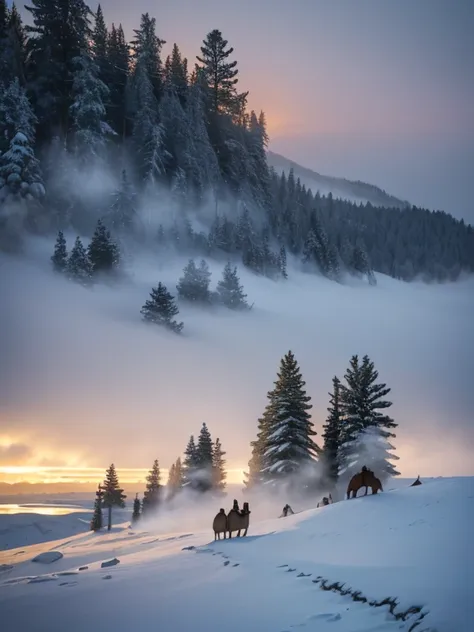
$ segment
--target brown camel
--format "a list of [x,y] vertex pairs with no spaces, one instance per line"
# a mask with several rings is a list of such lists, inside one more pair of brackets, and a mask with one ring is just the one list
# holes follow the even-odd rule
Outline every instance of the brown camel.
[[239,512],[234,509],[234,508],[230,510],[227,516],[227,529],[229,533],[229,538],[232,538],[232,532],[237,530],[237,537],[240,537],[241,530],[244,530],[243,536],[246,536],[248,531],[250,510],[249,509],[249,503],[245,502],[243,505],[243,509]]
[[418,475],[417,479],[409,486],[418,486],[422,484],[421,479],[420,481],[420,476]]
[[363,470],[353,476],[348,485],[347,492],[347,499],[357,497],[357,493],[361,487],[365,487],[365,496],[368,492],[368,487],[372,488],[372,494],[376,494],[383,489],[381,482],[370,469],[364,468]]
[[215,540],[220,539],[220,534],[224,533],[224,539],[226,539],[227,525],[227,517],[223,508],[221,508],[219,512],[215,517],[213,523],[213,529],[215,537]]

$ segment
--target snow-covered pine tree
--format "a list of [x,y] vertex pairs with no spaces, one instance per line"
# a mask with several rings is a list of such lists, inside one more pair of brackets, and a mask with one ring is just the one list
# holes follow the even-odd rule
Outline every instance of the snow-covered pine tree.
[[231,266],[230,262],[228,262],[223,271],[222,279],[218,281],[216,291],[220,302],[227,307],[231,309],[248,309],[248,305],[245,299],[247,295],[243,293],[243,288],[240,284],[240,280],[237,273],[237,268]]
[[45,191],[39,162],[36,158],[30,141],[23,132],[18,131],[11,141],[9,149],[0,156],[0,203],[15,203],[24,202],[30,204],[40,204],[45,195]]
[[223,449],[219,438],[217,438],[213,447],[212,459],[213,477],[213,489],[222,493],[225,490],[227,474],[225,468],[226,461],[224,457],[226,453]]
[[[264,452],[264,461],[263,474],[269,484],[274,485],[286,481],[305,487],[314,474],[314,468],[317,458],[321,451],[311,437],[316,436],[308,411],[313,407],[309,403],[311,399],[304,389],[305,383],[302,378],[301,372],[293,353],[289,351],[282,359],[275,387],[268,395],[271,405],[271,414]],[[299,473],[301,480],[297,481]]]
[[251,442],[252,453],[251,458],[248,463],[249,471],[244,473],[244,485],[247,490],[251,490],[259,487],[265,480],[265,476],[263,471],[265,462],[264,457],[271,420],[273,416],[273,401],[268,393],[269,401],[261,418],[258,419],[258,426],[257,439]]
[[183,469],[181,458],[178,458],[171,466],[169,471],[169,475],[167,485],[167,499],[170,500],[181,490],[184,484]]
[[60,2],[49,0],[30,0],[25,8],[31,15],[32,24],[26,26],[27,33],[34,35],[28,39],[26,72],[29,80],[29,88],[34,95],[35,107],[39,120],[39,141],[47,141],[52,130],[62,138],[66,138],[70,127],[68,113],[72,103],[71,78],[74,72],[74,59],[87,49],[91,32],[89,20],[91,12],[84,0],[70,0]]
[[67,265],[67,257],[68,259],[66,240],[62,231],[59,231],[55,245],[54,253],[51,258],[52,263],[54,271],[61,273],[65,272]]
[[369,261],[366,249],[360,242],[354,248],[350,259],[349,268],[351,272],[358,276],[367,276],[367,279],[370,285],[376,285],[376,279],[370,264]]
[[99,77],[99,68],[87,52],[82,52],[80,56],[74,58],[73,63],[75,68],[72,87],[73,101],[70,107],[70,111],[73,124],[74,143],[76,154],[83,165],[90,165],[91,161],[104,158],[107,139],[115,133],[106,121],[106,111],[104,103],[109,95],[109,89]]
[[359,432],[353,440],[344,444],[344,463],[340,469],[339,474],[344,480],[348,480],[365,466],[372,470],[375,474],[383,483],[392,476],[400,475],[391,461],[400,459],[392,451],[396,449],[389,441],[386,435],[381,429],[376,426],[369,426]]
[[163,43],[155,34],[156,20],[145,13],[141,19],[140,29],[135,31],[136,38],[132,44],[136,61],[131,83],[131,96],[133,124],[133,135],[135,150],[138,161],[138,170],[146,186],[151,187],[163,180],[166,170],[165,166],[168,155],[164,146],[164,130],[159,120],[159,110],[158,105],[162,90],[162,75],[160,51]]
[[174,301],[173,297],[168,291],[166,287],[159,281],[158,287],[152,289],[150,294],[151,299],[147,300],[140,312],[146,322],[162,325],[176,333],[180,333],[184,327],[183,323],[172,319],[180,312]]
[[279,267],[282,278],[286,280],[288,278],[287,267],[287,258],[286,249],[284,245],[282,244],[279,251],[279,257],[278,259]]
[[204,200],[204,196],[212,190],[215,197],[220,177],[219,166],[216,154],[211,143],[206,122],[204,102],[204,90],[201,83],[197,82],[189,87],[185,113],[186,113],[188,131],[187,138],[188,142],[187,149],[187,183],[195,194],[198,202]]
[[159,461],[156,459],[153,464],[152,468],[147,476],[146,480],[147,482],[142,505],[142,513],[146,515],[148,513],[156,509],[159,505],[162,499],[161,473],[160,472]]
[[108,508],[108,530],[111,531],[112,521],[112,507],[124,508],[126,496],[119,484],[118,478],[114,464],[111,464],[107,470],[105,479],[103,485],[103,506]]
[[132,524],[136,523],[140,518],[141,514],[141,503],[137,493],[133,503],[132,521],[131,519]]
[[86,287],[91,285],[92,281],[92,267],[89,258],[80,238],[81,237],[76,237],[75,243],[67,260],[66,273],[68,278]]
[[197,268],[194,260],[190,259],[183,271],[183,276],[178,280],[177,289],[179,297],[187,301],[198,303],[210,303],[210,292],[209,287],[211,274],[205,260],[201,261],[199,268]]
[[91,521],[90,529],[93,531],[99,531],[103,526],[103,519],[102,510],[104,494],[101,486],[99,483],[95,496],[93,515]]
[[119,248],[112,239],[110,233],[100,218],[97,223],[96,228],[88,248],[88,254],[92,267],[93,275],[105,274],[109,274],[117,270],[120,262]]
[[140,29],[134,29],[135,36],[132,42],[131,46],[136,60],[140,59],[142,60],[145,72],[152,86],[153,95],[157,102],[161,99],[163,84],[163,72],[161,56],[162,45],[167,43],[156,35],[156,20],[147,13],[141,15],[140,25]]
[[22,132],[27,138],[32,147],[35,141],[35,127],[37,123],[37,119],[34,112],[25,90],[21,85],[19,79],[15,78],[6,86],[0,92],[0,153],[7,151],[12,140],[18,132]]
[[196,443],[193,435],[191,435],[185,450],[185,456],[183,464],[183,479],[184,481],[183,486],[189,487],[191,489],[195,489],[196,485],[196,476],[198,468],[198,456]]
[[[350,464],[350,456],[354,443],[358,438],[359,433],[368,428],[375,427],[379,429],[382,437],[389,440],[396,436],[390,431],[399,425],[383,412],[393,404],[384,398],[392,390],[383,383],[376,384],[378,373],[375,369],[374,364],[366,354],[360,363],[358,355],[353,355],[345,375],[346,384],[340,384],[340,400],[342,420],[341,426],[340,445],[338,452],[339,474],[350,475],[347,469]],[[399,474],[388,462],[383,471],[375,472],[380,477],[386,474],[391,475]]]
[[213,481],[213,444],[211,436],[206,424],[207,423],[203,423],[199,434],[197,447],[196,450],[196,467],[197,471],[196,478],[196,489],[202,492],[205,492],[212,489]]
[[333,390],[330,394],[330,407],[327,409],[329,413],[325,424],[323,424],[324,431],[322,435],[324,442],[322,457],[324,462],[325,471],[329,484],[334,485],[337,481],[339,468],[338,461],[338,453],[340,441],[341,424],[340,381],[335,375],[333,378]]
[[126,170],[124,168],[121,175],[121,181],[119,187],[112,196],[112,203],[107,218],[107,222],[112,228],[116,234],[121,234],[128,233],[132,227],[137,216],[136,201],[137,195],[128,179]]

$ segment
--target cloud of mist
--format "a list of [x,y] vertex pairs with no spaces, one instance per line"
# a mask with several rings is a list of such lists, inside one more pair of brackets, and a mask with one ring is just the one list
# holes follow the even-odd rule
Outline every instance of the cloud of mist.
[[[55,453],[59,462],[103,468],[113,461],[118,467],[149,467],[157,456],[165,469],[182,453],[191,433],[197,434],[204,420],[215,438],[219,437],[227,454],[229,468],[245,468],[250,455],[249,442],[255,438],[257,420],[266,405],[266,392],[272,388],[281,356],[292,348],[301,367],[312,402],[319,445],[333,374],[342,378],[352,353],[369,354],[384,381],[391,387],[392,415],[399,424],[394,444],[400,457],[399,470],[405,476],[472,473],[471,457],[474,436],[472,376],[474,372],[472,315],[474,311],[473,279],[446,285],[405,284],[380,275],[377,288],[355,282],[344,286],[293,270],[287,284],[256,277],[239,265],[242,283],[254,310],[241,314],[218,308],[206,310],[180,305],[180,319],[186,324],[182,337],[142,324],[139,312],[152,287],[162,280],[173,294],[187,257],[160,257],[149,251],[134,261],[129,278],[119,287],[96,286],[89,291],[51,273],[52,240],[34,239],[28,245],[28,258],[0,257],[0,293],[3,307],[0,313],[0,435],[29,447],[38,461]],[[210,261],[214,288],[224,264]]]

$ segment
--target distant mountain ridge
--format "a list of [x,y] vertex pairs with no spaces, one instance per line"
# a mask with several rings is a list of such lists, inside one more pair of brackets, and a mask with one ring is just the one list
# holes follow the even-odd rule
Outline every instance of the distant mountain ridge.
[[394,196],[389,194],[382,189],[374,185],[359,181],[353,181],[343,178],[322,175],[303,166],[281,155],[268,150],[267,155],[269,164],[274,168],[277,173],[285,172],[288,173],[292,167],[296,178],[300,178],[301,183],[312,190],[313,194],[319,191],[321,195],[327,195],[330,191],[334,197],[345,199],[360,203],[370,202],[373,206],[378,206],[404,208],[411,205],[408,201],[404,201]]

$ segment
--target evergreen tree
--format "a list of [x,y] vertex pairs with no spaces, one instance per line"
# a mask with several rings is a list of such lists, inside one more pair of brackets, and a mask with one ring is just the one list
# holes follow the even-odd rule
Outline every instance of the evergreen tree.
[[358,433],[353,440],[348,441],[344,445],[344,462],[340,468],[339,473],[343,478],[348,480],[365,466],[372,470],[379,479],[384,483],[389,477],[399,475],[399,473],[390,461],[398,460],[399,457],[392,452],[395,448],[389,441],[386,435],[381,429],[376,426],[369,426]]
[[74,67],[73,84],[72,88],[73,100],[70,109],[73,126],[76,154],[86,166],[92,160],[105,157],[105,148],[107,140],[107,136],[114,133],[106,121],[106,111],[104,103],[109,94],[109,89],[99,77],[99,67],[86,52],[73,59]]
[[224,268],[222,278],[217,285],[217,293],[222,304],[231,309],[244,309],[249,307],[246,301],[246,294],[243,293],[243,287],[241,286],[236,267],[232,268],[232,267],[229,261]]
[[[388,441],[396,436],[390,431],[398,426],[393,419],[383,412],[393,404],[384,398],[392,390],[383,383],[376,384],[378,374],[373,363],[366,354],[360,364],[358,356],[354,354],[350,361],[350,365],[345,374],[346,385],[340,384],[340,402],[342,418],[339,451],[338,449],[339,474],[344,473],[348,475],[348,468],[353,450],[354,442],[358,442],[359,434],[368,428],[378,428],[381,437]],[[381,476],[398,474],[392,464],[386,461],[379,472]]]
[[128,233],[132,228],[135,219],[137,215],[136,204],[136,194],[127,176],[126,170],[123,170],[120,185],[112,197],[112,202],[110,210],[107,217],[108,221],[115,233],[120,234]]
[[198,439],[195,464],[196,468],[196,489],[203,492],[210,490],[213,484],[213,445],[211,436],[206,424],[207,423],[203,423],[201,429]]
[[183,469],[180,457],[171,466],[169,472],[168,483],[167,481],[168,494],[167,498],[170,500],[180,491],[184,484]]
[[338,463],[338,453],[340,442],[341,423],[340,380],[335,376],[333,379],[333,390],[330,394],[330,407],[327,409],[329,414],[325,424],[323,424],[324,431],[323,435],[324,441],[323,456],[326,474],[331,485],[337,482],[339,466]]
[[222,448],[219,437],[217,438],[213,447],[212,457],[213,479],[213,489],[221,492],[224,490],[226,485],[225,481],[227,477],[225,466],[226,461],[224,457],[226,453]]
[[110,79],[110,67],[108,46],[109,36],[101,5],[99,3],[95,17],[95,25],[91,37],[92,42],[91,51],[94,62],[98,69],[99,76],[102,81],[107,84]]
[[287,267],[287,257],[286,250],[284,245],[283,244],[280,248],[279,255],[279,266],[281,274],[284,280],[288,278]]
[[264,468],[264,455],[267,444],[267,440],[269,433],[274,406],[271,398],[261,418],[258,419],[258,426],[257,439],[251,443],[252,451],[251,458],[248,463],[249,471],[244,474],[244,484],[247,490],[251,490],[260,486],[265,481]]
[[188,87],[188,82],[187,59],[182,57],[180,50],[176,43],[174,43],[171,56],[167,58],[165,78],[166,87],[177,95],[182,105],[184,106],[187,99]]
[[262,472],[268,483],[275,484],[281,481],[289,480],[299,473],[304,477],[312,478],[314,465],[320,450],[311,437],[316,435],[308,411],[313,407],[309,402],[311,398],[307,396],[304,387],[305,383],[302,378],[300,370],[292,352],[290,351],[282,358],[280,369],[274,390],[269,393],[270,406],[268,418],[269,427],[263,456],[264,460]]
[[90,527],[91,531],[99,531],[103,526],[103,519],[102,510],[104,494],[101,485],[99,484],[95,499],[94,505],[94,509]]
[[104,273],[110,273],[118,269],[120,260],[118,247],[112,240],[109,232],[101,220],[99,219],[91,241],[88,248],[88,255],[92,268],[93,275]]
[[168,155],[164,145],[164,130],[159,122],[158,113],[158,103],[153,91],[153,85],[147,73],[147,56],[139,56],[136,63],[133,81],[134,118],[133,135],[136,155],[138,159],[138,169],[145,185],[152,186],[163,180],[166,170],[165,166]]
[[[233,52],[234,48],[227,48],[228,42],[222,37],[222,33],[219,30],[215,29],[208,34],[201,47],[201,57],[197,57],[198,61],[203,65],[203,72],[209,90],[211,111],[215,114],[219,113],[228,114],[235,116],[239,109],[239,100],[236,89],[238,71],[237,67],[237,61],[230,62],[226,61]],[[246,93],[241,97],[245,98],[248,93]]]
[[184,326],[182,322],[178,322],[172,319],[179,313],[179,308],[175,305],[173,296],[168,291],[166,287],[160,282],[157,288],[153,288],[150,294],[151,299],[147,300],[141,311],[144,321],[166,326],[165,327],[176,333],[180,333]]
[[138,493],[137,493],[133,503],[132,524],[137,522],[140,518],[141,514],[141,505],[140,501],[138,497]]
[[183,464],[183,471],[184,485],[194,489],[196,484],[196,476],[198,468],[198,456],[196,443],[193,435],[190,436],[185,452],[185,456]]
[[91,33],[89,19],[92,12],[83,0],[70,0],[59,2],[51,0],[30,0],[30,6],[24,6],[31,16],[33,24],[25,26],[27,33],[31,34],[27,44],[28,60],[26,70],[30,89],[32,90],[39,120],[39,138],[42,142],[49,139],[53,134],[65,139],[69,128],[69,113],[72,102],[71,81],[74,71],[74,59],[88,48],[88,41]]
[[107,120],[112,129],[121,137],[122,141],[130,134],[131,121],[127,120],[127,101],[126,97],[129,74],[130,58],[130,53],[129,48],[121,25],[117,30],[112,23],[111,31],[109,35],[107,48],[108,54],[108,69],[110,78],[108,85],[110,92],[106,107],[107,111]]
[[26,57],[26,43],[27,39],[20,14],[14,2],[9,11],[5,0],[0,0],[0,74],[1,82],[8,83],[17,78],[23,87],[25,84],[25,77],[24,68]]
[[145,514],[149,511],[157,508],[161,500],[162,486],[160,482],[161,480],[161,475],[158,460],[155,460],[151,469],[146,479],[147,481],[146,489],[144,493],[142,508],[143,513]]
[[111,531],[112,521],[112,507],[124,508],[126,496],[123,492],[123,489],[120,488],[118,478],[114,464],[111,464],[107,470],[103,486],[103,506],[108,508],[108,530]]
[[39,162],[36,158],[29,140],[20,130],[13,138],[10,144],[10,148],[0,157],[0,202],[22,202],[39,205],[44,197],[45,193]]
[[66,272],[69,279],[79,283],[86,287],[91,285],[92,281],[92,267],[89,258],[80,238],[77,237],[73,248],[67,261]]
[[163,73],[161,57],[161,51],[162,47],[166,42],[160,39],[156,34],[156,18],[151,18],[147,12],[141,16],[140,29],[134,31],[135,37],[132,43],[132,48],[136,59],[141,61],[143,65],[143,69],[152,87],[152,91],[155,101],[159,101],[162,93],[163,81]]
[[61,273],[65,272],[67,265],[67,247],[63,232],[59,230],[55,246],[54,254],[51,258],[53,265],[53,269],[57,272]]
[[183,277],[178,281],[177,288],[179,297],[190,302],[203,303],[210,303],[210,291],[209,289],[211,273],[205,260],[201,260],[199,268],[197,268],[194,260],[190,259],[183,271]]

